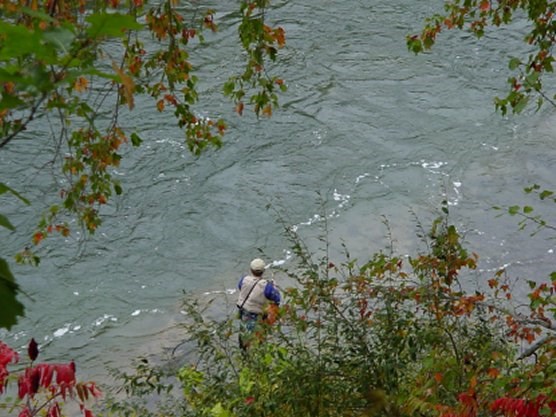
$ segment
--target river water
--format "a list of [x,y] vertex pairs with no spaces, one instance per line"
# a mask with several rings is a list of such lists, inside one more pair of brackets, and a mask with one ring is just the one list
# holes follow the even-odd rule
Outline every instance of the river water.
[[[104,224],[95,236],[81,243],[77,233],[67,240],[53,239],[44,243],[40,268],[11,265],[22,287],[34,300],[24,299],[28,315],[9,332],[1,331],[0,338],[19,349],[33,336],[42,345],[43,359],[59,361],[75,358],[82,372],[102,379],[106,367],[123,366],[135,355],[154,352],[179,340],[180,302],[183,290],[199,294],[231,291],[253,257],[262,249],[268,262],[287,262],[290,244],[282,234],[282,223],[295,227],[313,249],[326,219],[333,261],[340,262],[343,242],[354,256],[361,259],[389,245],[384,219],[388,221],[396,253],[413,253],[421,245],[416,235],[420,224],[427,229],[445,197],[450,202],[451,220],[464,232],[468,247],[480,254],[479,270],[467,279],[483,283],[496,268],[505,266],[514,278],[537,279],[554,270],[554,242],[541,233],[532,239],[517,227],[518,218],[500,216],[491,207],[526,203],[543,207],[520,191],[534,182],[555,189],[554,109],[547,107],[515,117],[495,113],[492,99],[506,92],[507,58],[524,48],[521,44],[522,23],[487,35],[480,43],[465,33],[442,33],[434,51],[416,57],[406,50],[405,34],[418,32],[424,17],[440,9],[441,1],[383,0],[274,1],[267,19],[286,29],[287,45],[273,70],[285,79],[290,90],[281,97],[281,107],[270,120],[257,120],[251,113],[240,117],[233,113],[233,105],[221,96],[221,83],[242,64],[235,38],[239,18],[230,2],[212,0],[201,5],[216,8],[220,32],[206,35],[206,43],[193,58],[205,97],[199,110],[205,116],[224,116],[231,126],[223,148],[196,158],[187,152],[180,132],[148,102],[139,102],[135,111],[123,116],[128,127],[136,127],[145,141],[140,148],[126,150],[122,164],[115,173],[126,191],[106,208]],[[34,201],[29,208],[12,199],[2,198],[2,210],[18,228],[16,233],[1,232],[0,253],[9,257],[23,246],[55,188],[50,171],[43,164],[52,145],[45,139],[48,124],[41,122],[26,135],[0,152],[0,179]],[[233,313],[233,302],[222,306],[222,315]]]

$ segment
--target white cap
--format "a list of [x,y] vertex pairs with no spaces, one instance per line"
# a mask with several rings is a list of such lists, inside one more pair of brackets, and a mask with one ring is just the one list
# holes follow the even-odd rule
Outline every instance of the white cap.
[[261,259],[259,258],[255,258],[257,259],[253,259],[250,264],[250,269],[254,272],[264,272],[266,266],[265,262]]

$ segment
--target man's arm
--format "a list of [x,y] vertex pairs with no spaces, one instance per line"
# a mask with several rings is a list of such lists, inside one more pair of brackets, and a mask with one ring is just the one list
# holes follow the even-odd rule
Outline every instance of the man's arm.
[[265,287],[264,294],[267,299],[273,302],[278,305],[280,304],[281,300],[280,292],[278,290],[273,284],[272,282],[268,282]]

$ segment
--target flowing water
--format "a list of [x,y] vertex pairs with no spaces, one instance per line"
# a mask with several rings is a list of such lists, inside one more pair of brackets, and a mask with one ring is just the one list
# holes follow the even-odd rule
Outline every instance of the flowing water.
[[[508,56],[525,48],[520,43],[525,24],[490,33],[480,43],[465,33],[442,33],[438,45],[432,52],[415,57],[405,49],[405,34],[418,32],[424,17],[440,9],[441,1],[417,2],[410,0],[275,1],[267,19],[285,28],[288,42],[274,71],[285,79],[290,89],[281,98],[281,107],[270,120],[258,120],[252,115],[234,116],[232,104],[221,96],[221,83],[242,64],[235,40],[238,18],[233,2],[210,0],[201,5],[216,8],[220,32],[206,35],[207,42],[193,58],[205,97],[200,113],[207,116],[224,116],[231,126],[223,148],[195,158],[184,148],[182,133],[147,102],[139,102],[135,111],[123,116],[126,124],[136,128],[145,141],[139,149],[128,150],[115,174],[121,181],[126,194],[114,199],[106,210],[104,224],[94,237],[80,243],[77,235],[44,243],[40,268],[11,265],[18,281],[34,301],[24,298],[28,315],[9,332],[0,333],[1,339],[19,348],[33,336],[42,346],[43,358],[59,361],[75,358],[83,372],[101,378],[106,367],[123,366],[135,355],[157,352],[166,342],[175,344],[181,336],[175,326],[183,317],[180,312],[181,293],[230,292],[250,261],[262,249],[268,262],[288,261],[289,243],[282,234],[282,221],[298,230],[312,248],[326,221],[333,260],[342,262],[342,242],[360,259],[388,245],[390,232],[397,253],[413,253],[421,244],[416,236],[419,224],[427,229],[445,197],[450,202],[451,220],[464,232],[469,248],[481,254],[479,270],[466,279],[483,283],[494,270],[505,265],[512,277],[532,279],[545,276],[554,269],[554,243],[541,233],[533,239],[518,230],[517,219],[499,215],[491,206],[531,203],[520,190],[533,182],[555,189],[554,109],[547,107],[536,113],[505,117],[494,112],[493,96],[505,94]],[[45,120],[25,136],[0,152],[0,179],[33,200],[29,208],[11,198],[2,197],[2,210],[18,228],[16,233],[1,232],[0,253],[8,257],[22,247],[46,204],[44,196],[56,191],[46,160],[51,145],[40,139],[48,133]],[[234,313],[233,303],[221,307],[223,315]]]

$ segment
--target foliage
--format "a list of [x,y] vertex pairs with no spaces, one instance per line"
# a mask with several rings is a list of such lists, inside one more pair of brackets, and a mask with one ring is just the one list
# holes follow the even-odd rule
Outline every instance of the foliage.
[[[237,416],[434,416],[445,417],[512,416],[535,417],[552,415],[556,410],[556,336],[556,272],[546,281],[532,283],[527,311],[521,308],[523,300],[514,300],[504,270],[483,279],[486,290],[464,288],[468,274],[477,267],[477,255],[464,249],[457,229],[450,223],[446,204],[443,215],[435,222],[426,242],[428,249],[409,258],[379,251],[361,265],[346,252],[346,260],[339,266],[325,255],[316,260],[291,229],[285,229],[293,243],[293,250],[299,263],[293,270],[283,270],[296,284],[283,290],[285,301],[274,324],[261,323],[249,350],[244,354],[237,346],[237,333],[233,318],[211,319],[204,305],[187,298],[185,305],[189,320],[185,329],[192,352],[190,362],[177,371],[184,398],[184,409],[169,415],[226,417]],[[522,343],[529,348],[520,350]]]
[[16,365],[19,360],[19,354],[0,341],[0,394],[4,393],[9,381],[17,378],[17,398],[13,400],[9,398],[0,403],[0,409],[6,410],[10,413],[17,412],[18,417],[32,417],[36,416],[59,417],[64,417],[64,403],[69,399],[74,400],[84,417],[94,417],[88,404],[92,399],[100,397],[101,393],[93,382],[77,382],[75,365],[74,361],[64,364],[34,363],[39,354],[38,344],[31,338],[27,351],[30,362],[28,366],[17,374],[11,374],[8,370],[8,365]]
[[[542,230],[549,230],[553,231],[556,230],[556,226],[548,222],[540,215],[535,214],[535,208],[529,204],[521,206],[519,205],[513,205],[505,209],[506,213],[512,216],[516,216],[520,217],[519,226],[520,230],[523,230],[530,225],[534,225],[534,229],[531,233],[531,236],[533,236]],[[536,195],[541,202],[549,202],[556,203],[556,198],[554,192],[546,189],[542,190],[539,184],[534,184],[524,189],[525,194]],[[501,210],[503,209],[497,206],[493,208],[497,210]]]
[[[110,172],[120,164],[124,144],[138,146],[145,140],[139,132],[125,126],[119,119],[125,110],[133,111],[138,95],[146,102],[150,100],[157,112],[170,112],[175,118],[177,127],[183,130],[185,143],[195,156],[209,147],[220,147],[226,128],[225,120],[199,116],[198,77],[189,55],[200,50],[198,44],[203,42],[203,31],[216,31],[215,11],[192,4],[181,6],[177,0],[150,1],[146,0],[106,0],[91,2],[76,0],[41,0],[20,4],[11,0],[0,0],[0,148],[16,145],[16,139],[39,119],[50,121],[51,138],[54,144],[50,164],[58,170],[61,202],[52,206],[41,220],[31,239],[35,247],[53,232],[67,237],[71,232],[68,217],[75,216],[85,231],[93,234],[101,224],[100,210],[114,194],[121,194],[124,188]],[[243,0],[238,3],[242,18],[238,25],[239,44],[246,52],[246,70],[238,76],[232,74],[223,87],[224,93],[232,97],[238,113],[242,115],[245,101],[251,104],[256,115],[270,115],[278,103],[276,89],[284,91],[286,87],[282,80],[270,74],[268,63],[276,59],[278,50],[285,45],[284,29],[270,27],[265,18],[265,10],[271,5],[268,0]],[[36,264],[39,257],[29,248],[16,255],[18,261]],[[9,327],[22,312],[9,308],[7,322],[0,325]],[[2,305],[9,302],[13,304],[12,289],[7,297],[0,293]],[[0,216],[0,225],[11,228],[6,216]],[[10,274],[4,273],[2,283],[13,280]]]
[[556,30],[554,23],[554,14],[556,10],[556,3],[552,1],[524,0],[451,0],[444,3],[445,13],[434,15],[428,18],[420,34],[407,36],[407,45],[410,50],[417,54],[430,49],[435,43],[439,34],[444,30],[459,29],[468,30],[478,38],[482,38],[490,27],[497,27],[508,25],[515,20],[527,20],[528,28],[523,38],[530,52],[525,56],[512,56],[508,63],[509,69],[517,74],[508,78],[509,92],[504,98],[495,98],[495,107],[505,115],[509,109],[518,114],[529,104],[531,98],[536,98],[537,110],[546,102],[556,106],[556,96],[550,92],[552,88],[542,81],[547,73],[552,73],[554,60],[553,49]]
[[[16,298],[20,291],[20,289],[12,273],[6,260],[0,257],[0,298],[2,306],[2,313],[0,316],[0,328],[5,328],[10,329],[16,322],[18,317],[24,315],[24,306]],[[0,195],[10,193],[18,198],[26,204],[30,202],[8,186],[0,182]],[[14,232],[15,228],[11,223],[6,216],[0,213],[0,226]]]

